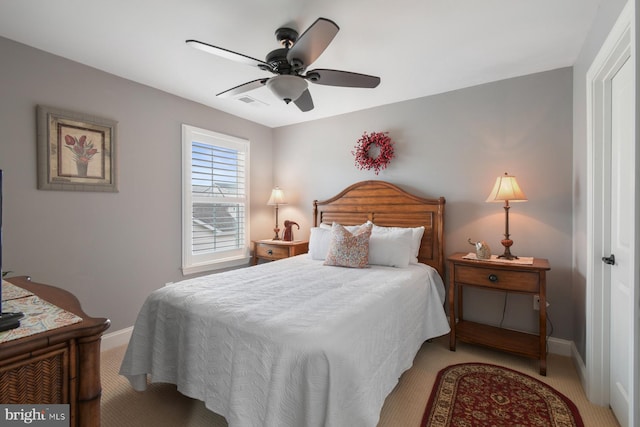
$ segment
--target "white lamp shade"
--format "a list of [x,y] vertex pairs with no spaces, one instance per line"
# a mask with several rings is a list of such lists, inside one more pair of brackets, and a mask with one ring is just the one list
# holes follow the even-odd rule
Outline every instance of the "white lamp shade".
[[308,87],[307,81],[299,76],[289,75],[278,75],[269,79],[266,84],[269,89],[279,98],[283,100],[287,103],[297,100]]
[[492,190],[485,202],[499,202],[503,201],[518,202],[528,201],[526,196],[517,183],[515,176],[509,176],[506,172],[505,175],[498,177]]
[[276,205],[286,204],[283,191],[278,187],[277,187],[272,190],[271,195],[269,199],[267,204],[270,205]]

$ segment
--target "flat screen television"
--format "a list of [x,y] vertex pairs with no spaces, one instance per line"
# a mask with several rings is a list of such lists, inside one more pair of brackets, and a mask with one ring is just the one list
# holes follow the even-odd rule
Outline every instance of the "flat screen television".
[[[20,312],[3,312],[2,289],[2,280],[0,280],[0,332],[16,328],[20,326],[20,319],[25,315]],[[0,276],[3,276],[2,253],[2,217],[3,212],[2,208],[3,204],[2,194],[3,190],[3,172],[0,168]]]

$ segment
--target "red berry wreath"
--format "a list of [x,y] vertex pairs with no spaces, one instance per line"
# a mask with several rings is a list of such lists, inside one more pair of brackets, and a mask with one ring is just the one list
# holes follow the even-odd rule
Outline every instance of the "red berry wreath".
[[[394,143],[388,135],[388,132],[374,132],[368,135],[366,131],[358,141],[352,153],[355,157],[355,165],[361,170],[368,169],[366,170],[374,169],[376,176],[380,171],[385,169],[394,156]],[[370,148],[377,147],[379,154],[375,157],[370,157]]]

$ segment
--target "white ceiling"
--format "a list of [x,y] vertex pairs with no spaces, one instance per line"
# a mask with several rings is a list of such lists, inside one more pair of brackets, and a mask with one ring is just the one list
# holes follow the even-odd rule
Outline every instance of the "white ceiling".
[[[212,107],[270,127],[278,127],[425,96],[497,80],[573,65],[601,0],[234,0],[0,0],[0,35],[7,38]],[[236,99],[217,98],[215,94],[248,81],[272,75],[266,72],[194,49],[185,44],[185,39],[195,39],[261,59],[270,51],[279,47],[274,35],[276,28],[289,25],[301,33],[320,16],[334,21],[342,28],[324,53],[309,68],[330,68],[380,76],[381,84],[375,89],[340,88],[309,84],[316,108],[306,113],[275,98],[266,87],[247,93],[259,102],[248,104]]]

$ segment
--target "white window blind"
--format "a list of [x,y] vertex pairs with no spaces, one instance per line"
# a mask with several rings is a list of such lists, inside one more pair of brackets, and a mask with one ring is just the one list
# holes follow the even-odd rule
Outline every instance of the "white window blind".
[[183,272],[186,274],[243,264],[248,261],[248,228],[249,196],[248,185],[249,141],[183,124]]

